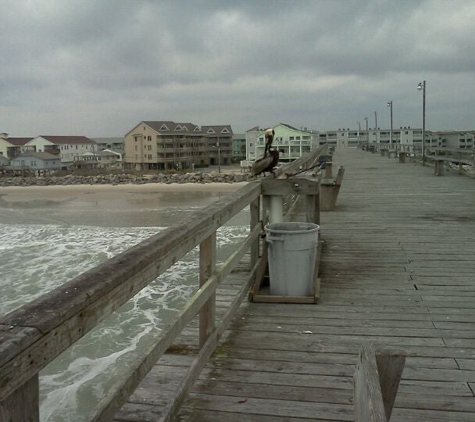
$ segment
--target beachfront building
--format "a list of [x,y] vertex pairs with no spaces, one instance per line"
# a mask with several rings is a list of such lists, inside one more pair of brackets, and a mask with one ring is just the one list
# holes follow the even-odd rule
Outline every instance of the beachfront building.
[[22,148],[26,143],[32,139],[31,137],[10,137],[5,133],[0,133],[0,155],[9,158],[7,159],[12,159],[18,156],[22,153]]
[[[314,149],[315,145],[316,133],[312,131],[308,131],[306,128],[302,129],[298,129],[287,124],[281,123],[273,127],[275,134],[273,143],[273,147],[279,150],[280,154],[279,160],[283,162],[289,162],[297,159]],[[263,157],[265,146],[264,129],[256,127],[246,131],[246,143],[247,151],[246,160],[250,162]]]
[[236,163],[246,159],[246,135],[244,134],[233,134],[232,147],[232,162]]
[[74,157],[89,152],[95,152],[96,145],[94,141],[84,136],[37,136],[26,143],[22,149],[23,152],[27,152],[31,151],[36,152],[46,152],[59,157],[63,168],[74,163]]
[[106,149],[101,151],[95,152],[89,152],[75,156],[74,159],[74,167],[78,169],[122,169],[123,165],[122,156],[120,153]]
[[46,152],[36,152],[31,150],[25,152],[11,160],[10,164],[10,168],[14,170],[23,170],[42,171],[49,170],[47,171],[57,170],[61,168],[62,164],[58,155],[54,155]]
[[356,148],[361,140],[361,133],[359,130],[343,129],[339,128],[339,129],[335,131],[319,132],[316,137],[318,146],[327,145],[331,147],[338,148]]
[[99,151],[106,150],[110,150],[122,154],[124,153],[124,137],[107,137],[105,138],[93,138],[93,140],[97,146],[96,150]]
[[191,169],[210,165],[229,164],[231,160],[232,130],[230,125],[212,126],[201,126],[191,123],[178,123],[171,121],[142,121],[126,134],[124,141],[124,164],[126,168],[140,170],[172,170]]
[[6,156],[0,155],[0,169],[3,169],[10,165],[9,159]]
[[227,165],[231,164],[232,152],[233,133],[230,125],[221,125],[219,126],[202,126],[202,130],[205,134],[207,142],[207,157],[208,155],[210,165]]
[[475,136],[475,131],[439,131],[435,132],[429,132],[428,135],[430,141],[430,145],[436,147],[443,147],[451,149],[457,149],[474,150],[475,148],[474,142]]

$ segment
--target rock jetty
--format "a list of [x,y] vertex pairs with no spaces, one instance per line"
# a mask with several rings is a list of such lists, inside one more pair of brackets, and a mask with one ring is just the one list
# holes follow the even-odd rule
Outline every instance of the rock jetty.
[[59,177],[54,176],[36,177],[6,177],[0,178],[0,186],[38,186],[61,185],[85,185],[108,184],[112,185],[125,184],[138,184],[157,183],[170,184],[175,183],[179,184],[190,183],[199,183],[203,184],[210,183],[227,183],[246,182],[254,179],[249,173],[243,174],[227,174],[215,172],[209,173],[164,174],[146,175],[140,176],[128,174],[110,174],[87,176],[70,175]]

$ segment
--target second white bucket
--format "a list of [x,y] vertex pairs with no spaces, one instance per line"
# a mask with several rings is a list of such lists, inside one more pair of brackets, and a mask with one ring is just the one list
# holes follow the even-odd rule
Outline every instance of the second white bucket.
[[319,225],[311,223],[295,222],[287,222],[283,223],[274,223],[266,226],[266,239],[269,244],[268,259],[269,263],[270,291],[270,295],[289,296],[311,296],[312,290],[316,257],[316,250],[318,243]]

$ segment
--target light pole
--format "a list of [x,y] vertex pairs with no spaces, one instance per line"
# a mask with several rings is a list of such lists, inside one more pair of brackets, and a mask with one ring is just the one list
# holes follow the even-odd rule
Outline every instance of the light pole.
[[369,139],[368,122],[368,117],[366,117],[364,118],[366,125],[366,138],[367,148],[369,151]]
[[376,149],[377,137],[377,132],[378,128],[377,119],[377,113],[378,112],[374,111],[375,119],[375,147]]
[[217,144],[218,161],[218,173],[221,173],[221,159],[220,142],[218,137]]
[[387,105],[390,109],[390,147],[392,150],[393,136],[393,102],[391,101],[390,100],[387,104]]
[[423,118],[422,137],[422,165],[425,165],[425,115],[425,111],[426,91],[426,81],[424,80],[425,81],[419,83],[417,87],[418,90],[422,90],[423,94]]
[[358,145],[362,146],[361,145],[361,135],[360,137],[361,130],[361,125],[360,121],[357,122],[358,126]]

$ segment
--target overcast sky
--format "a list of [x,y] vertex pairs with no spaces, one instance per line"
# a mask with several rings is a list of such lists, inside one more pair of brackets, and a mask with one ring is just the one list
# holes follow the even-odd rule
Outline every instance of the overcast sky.
[[379,128],[390,126],[388,101],[393,101],[393,126],[422,127],[422,93],[416,89],[419,82],[426,79],[426,126],[428,130],[475,130],[475,0],[342,0],[244,1],[40,0],[0,0],[0,131],[13,136],[58,135],[83,135],[91,137],[122,136],[142,120],[171,120],[205,125],[231,124],[235,133],[243,132],[254,126],[272,126],[280,122],[321,131],[345,128],[365,127],[365,116],[373,128],[376,110]]

